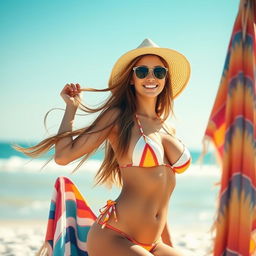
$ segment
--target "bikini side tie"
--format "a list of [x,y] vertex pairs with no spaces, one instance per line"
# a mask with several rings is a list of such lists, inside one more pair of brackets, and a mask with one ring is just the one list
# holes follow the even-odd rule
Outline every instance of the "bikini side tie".
[[100,213],[100,214],[97,220],[98,222],[101,221],[104,215],[106,214],[106,216],[105,216],[103,221],[102,221],[102,225],[101,228],[103,229],[106,225],[107,221],[108,221],[110,216],[112,213],[113,212],[116,223],[117,221],[117,217],[115,203],[116,205],[116,202],[112,200],[107,200],[107,204],[106,205],[99,209]]

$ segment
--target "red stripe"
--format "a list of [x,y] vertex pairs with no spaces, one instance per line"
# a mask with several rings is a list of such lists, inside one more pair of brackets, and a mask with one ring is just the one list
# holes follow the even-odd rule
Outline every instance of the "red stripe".
[[[142,155],[141,160],[139,166],[142,166],[143,167],[144,162],[146,155],[146,149],[147,149],[145,145]],[[147,144],[146,143],[146,145],[147,145]]]
[[180,166],[175,167],[174,165],[175,170],[176,169],[182,168],[188,164],[190,163],[190,158],[186,163]]

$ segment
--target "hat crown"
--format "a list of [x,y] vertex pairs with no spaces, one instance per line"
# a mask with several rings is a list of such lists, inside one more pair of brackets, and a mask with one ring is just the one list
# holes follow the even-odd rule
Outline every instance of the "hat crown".
[[142,43],[137,47],[137,49],[140,48],[152,47],[156,47],[159,48],[159,46],[150,39],[149,38],[145,38],[147,39],[144,39]]

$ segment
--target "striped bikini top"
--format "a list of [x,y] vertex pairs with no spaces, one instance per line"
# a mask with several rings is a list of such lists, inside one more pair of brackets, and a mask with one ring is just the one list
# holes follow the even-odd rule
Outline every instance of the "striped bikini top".
[[[164,152],[159,144],[148,136],[145,135],[139,119],[137,115],[135,114],[136,119],[138,124],[141,135],[134,147],[132,157],[132,163],[122,166],[119,165],[120,168],[135,167],[133,166],[140,167],[150,167],[161,166],[161,165],[170,167],[174,171],[178,173],[182,173],[189,167],[191,160],[190,153],[184,144],[179,140],[184,146],[183,152],[177,161],[172,165],[164,163]],[[174,136],[170,133],[163,127],[165,131],[169,134]]]

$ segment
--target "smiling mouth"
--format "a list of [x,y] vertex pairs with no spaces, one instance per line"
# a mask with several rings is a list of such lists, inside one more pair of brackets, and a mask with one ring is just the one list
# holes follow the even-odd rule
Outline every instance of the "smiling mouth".
[[143,85],[144,88],[149,89],[154,89],[158,87],[159,86],[155,84],[153,85]]

